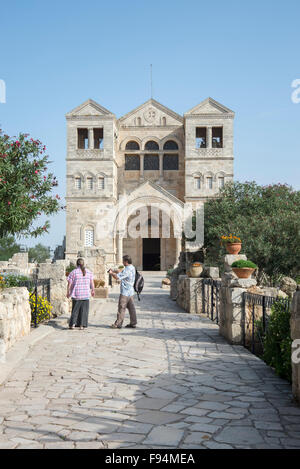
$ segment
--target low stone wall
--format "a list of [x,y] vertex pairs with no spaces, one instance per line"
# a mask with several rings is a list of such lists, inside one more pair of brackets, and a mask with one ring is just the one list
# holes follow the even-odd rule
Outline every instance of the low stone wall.
[[6,353],[18,339],[27,335],[30,333],[31,323],[31,310],[29,302],[29,293],[26,287],[20,287],[18,288],[12,288],[3,290],[0,294],[0,362],[4,362]]
[[67,287],[66,273],[65,264],[57,264],[41,263],[38,268],[38,279],[50,279],[50,301],[53,308],[52,313],[57,316],[69,313],[69,301],[66,297]]
[[181,307],[187,312],[191,314],[196,314],[201,312],[202,302],[202,278],[191,278],[186,275],[179,275],[177,282],[177,304]]
[[[291,339],[294,341],[300,341],[300,291],[298,291],[294,294],[291,309],[291,318],[290,322],[291,328]],[[294,397],[300,404],[300,363],[296,363],[294,358],[292,361],[292,388]],[[295,344],[298,348],[299,348],[299,344]],[[294,353],[297,350],[293,350]],[[297,352],[298,357],[300,356]]]

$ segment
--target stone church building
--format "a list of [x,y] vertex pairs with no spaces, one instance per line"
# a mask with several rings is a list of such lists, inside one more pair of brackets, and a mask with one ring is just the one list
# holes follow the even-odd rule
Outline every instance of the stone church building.
[[[109,235],[102,234],[104,224],[124,196],[131,202],[137,199],[142,207],[154,203],[180,209],[188,201],[194,206],[216,196],[225,183],[233,180],[233,126],[234,112],[209,97],[182,116],[152,99],[118,119],[113,113],[92,100],[88,100],[67,114],[67,202],[66,259],[73,260],[79,255],[86,257],[88,265],[98,273],[97,265],[104,261],[108,265],[120,263],[124,253],[131,255],[135,266],[141,270],[165,270],[176,265],[182,245],[182,230],[171,226],[170,236],[163,236],[159,217],[156,237],[131,238],[124,229],[115,230]],[[124,227],[135,214],[131,213],[128,218],[119,215]],[[151,225],[147,216],[144,222],[147,227]]]

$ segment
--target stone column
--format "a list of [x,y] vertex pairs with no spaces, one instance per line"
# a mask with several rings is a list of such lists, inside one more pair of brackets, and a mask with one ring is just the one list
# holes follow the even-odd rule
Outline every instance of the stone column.
[[140,157],[140,178],[142,178],[143,180],[144,176],[144,154],[141,154]]
[[174,267],[177,267],[179,262],[179,258],[181,250],[181,237],[176,237],[175,240],[176,238],[176,243],[175,258],[175,262]]
[[120,265],[121,264],[123,263],[123,238],[121,234],[119,233],[117,237],[117,261]]
[[207,127],[207,148],[210,149],[212,148],[212,127]]
[[294,341],[292,349],[292,389],[293,395],[296,401],[300,402],[300,363],[298,363],[300,356],[300,306],[300,291],[298,291],[294,294],[291,309],[291,318],[290,322],[291,328],[291,339]]
[[94,139],[93,128],[89,128],[88,131],[88,135],[89,149],[94,149]]
[[159,154],[159,176],[162,180],[163,176],[163,154]]

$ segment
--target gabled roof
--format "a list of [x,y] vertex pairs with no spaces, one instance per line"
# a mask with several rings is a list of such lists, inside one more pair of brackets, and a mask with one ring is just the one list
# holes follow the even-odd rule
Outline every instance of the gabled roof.
[[66,114],[66,117],[78,116],[86,116],[97,115],[97,116],[101,115],[106,116],[111,115],[109,116],[114,116],[114,114],[93,100],[89,99],[85,101],[85,102],[78,106],[74,109]]
[[151,99],[147,101],[123,116],[119,119],[119,122],[123,122],[134,114],[137,113],[145,108],[145,109],[151,106],[168,115],[179,122],[181,125],[183,122],[183,117],[178,114],[160,103],[152,98]]
[[[184,203],[171,193],[155,183],[147,179],[141,185],[136,188],[131,192],[130,197],[131,198],[135,199],[138,195],[140,192],[142,197],[149,196],[153,195],[154,197],[158,193],[163,199],[167,199],[168,201],[180,206],[180,207],[184,207]],[[148,191],[145,191],[146,188],[148,188]],[[150,188],[150,193],[149,191]]]
[[223,114],[224,115],[230,116],[234,117],[235,112],[220,103],[209,97],[196,106],[191,109],[184,114],[185,117],[193,115],[193,116],[207,114],[219,116]]

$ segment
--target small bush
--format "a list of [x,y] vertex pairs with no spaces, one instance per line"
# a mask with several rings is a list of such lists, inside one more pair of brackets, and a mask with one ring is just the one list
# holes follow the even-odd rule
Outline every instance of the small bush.
[[169,277],[173,274],[171,273],[175,270],[172,268],[171,268],[169,270],[168,268],[167,275]]
[[257,265],[251,261],[247,260],[238,260],[233,263],[231,267],[236,268],[250,268],[257,269]]
[[[51,319],[52,306],[51,305],[47,300],[41,296],[38,295],[37,298],[37,324],[48,320]],[[30,295],[30,302],[32,317],[32,323],[34,322],[35,314],[35,308],[36,296],[32,295],[31,297]]]
[[282,378],[287,379],[290,383],[292,379],[291,352],[291,346],[292,344],[290,328],[290,312],[286,306],[286,302],[279,300],[271,307],[271,314],[268,323],[268,327],[263,340],[264,348],[263,358],[266,363],[275,369],[275,372]]
[[6,288],[19,287],[21,282],[29,281],[30,279],[27,277],[22,275],[16,274],[11,274],[3,273],[5,274],[1,274],[2,281],[4,282],[3,287]]

